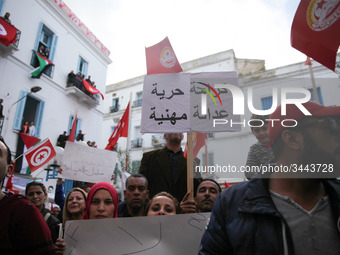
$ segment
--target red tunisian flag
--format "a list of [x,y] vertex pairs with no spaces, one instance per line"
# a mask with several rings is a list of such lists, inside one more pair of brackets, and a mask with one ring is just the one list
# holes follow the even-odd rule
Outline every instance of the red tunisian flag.
[[17,29],[12,25],[5,21],[4,19],[0,18],[0,43],[1,43],[6,46],[8,46],[16,41]]
[[76,127],[77,119],[77,114],[76,114],[74,119],[73,122],[71,130],[67,141],[74,142],[75,138]]
[[103,101],[104,100],[104,96],[103,95],[99,90],[94,87],[84,79],[82,79],[83,81],[84,86],[86,89],[86,90],[92,94],[97,94],[99,93],[102,97]]
[[[193,158],[195,159],[197,156],[201,148],[205,145],[205,141],[207,137],[207,134],[205,133],[193,132]],[[184,157],[187,158],[187,143],[185,149],[184,153]]]
[[113,150],[120,136],[121,137],[127,137],[128,135],[129,114],[129,113],[129,103],[121,119],[110,137],[108,141],[108,144],[105,149],[108,150]]
[[151,74],[172,73],[178,73],[183,71],[180,65],[169,41],[167,36],[164,40],[150,47],[145,48],[146,53],[147,75]]
[[50,160],[56,156],[56,153],[49,139],[48,138],[46,139],[30,149],[26,152],[25,151],[24,155],[28,163],[31,170],[31,172],[33,172],[44,165],[48,163]]
[[294,18],[291,31],[291,46],[317,61],[328,68],[334,71],[335,67],[336,56],[340,42],[340,0],[331,1],[319,0],[301,0],[301,1]]

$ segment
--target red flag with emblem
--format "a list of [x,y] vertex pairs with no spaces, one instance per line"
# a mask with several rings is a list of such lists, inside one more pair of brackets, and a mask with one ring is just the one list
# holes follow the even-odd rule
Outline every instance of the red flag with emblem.
[[4,19],[0,18],[0,43],[1,43],[6,46],[9,46],[11,43],[15,43],[16,40],[17,30],[14,26],[5,21]]
[[291,46],[317,61],[328,68],[334,71],[335,67],[336,56],[340,42],[340,1],[338,0],[333,1],[317,0],[301,0],[293,21],[291,31]]
[[46,139],[30,149],[24,153],[24,155],[28,163],[31,170],[31,172],[33,172],[39,168],[46,164],[53,158],[57,155],[49,139],[48,138]]
[[180,65],[169,41],[167,36],[164,40],[150,47],[145,47],[146,54],[147,74],[174,73],[178,73],[183,71]]
[[121,119],[116,127],[113,132],[110,138],[109,139],[108,144],[105,149],[108,150],[113,150],[120,136],[121,137],[127,137],[128,135],[129,114],[129,113],[129,103]]
[[84,86],[88,92],[90,92],[92,94],[97,94],[99,93],[102,97],[103,101],[104,100],[104,96],[103,95],[99,90],[94,87],[88,82],[84,79],[82,79],[83,81]]
[[[24,153],[33,146],[37,144],[41,141],[40,139],[23,133],[20,133],[20,136],[24,144],[23,153]],[[31,170],[25,158],[21,161],[16,162],[21,165],[16,166],[20,169],[20,173],[23,174],[31,174]]]

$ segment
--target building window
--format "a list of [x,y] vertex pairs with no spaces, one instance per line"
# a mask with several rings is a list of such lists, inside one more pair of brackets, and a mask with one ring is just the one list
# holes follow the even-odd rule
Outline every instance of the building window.
[[262,110],[267,110],[271,108],[272,106],[272,96],[268,97],[261,98],[262,108]]
[[[214,154],[212,153],[208,153],[208,166],[213,166],[214,164]],[[202,166],[206,166],[206,160],[205,153],[202,154],[202,158],[201,163],[202,161]]]
[[119,109],[119,98],[113,98],[112,101],[112,106],[110,108],[110,113],[117,112]]
[[143,95],[142,97],[142,92],[137,92],[136,95],[136,99],[133,103],[133,107],[141,107],[142,105]]
[[[58,38],[50,29],[41,22],[40,23],[38,29],[36,41],[34,48],[35,51],[39,52],[40,47],[45,54],[46,54],[46,58],[53,62]],[[38,67],[39,63],[37,58],[34,51],[33,51],[31,61],[31,65],[34,67]],[[44,73],[50,77],[52,76],[52,71],[53,69],[51,65],[51,67],[47,69],[42,73]]]
[[[318,95],[319,99],[319,104],[324,105],[324,104],[322,96],[320,87],[318,87],[317,90]],[[309,101],[314,101],[313,89],[307,89],[310,91],[311,95],[311,100]]]
[[83,58],[79,56],[77,71],[77,73],[80,72],[83,76],[84,74],[84,79],[87,75],[87,70],[88,64]]
[[214,133],[207,133],[207,138],[214,138]]
[[5,11],[3,14],[3,8],[5,1],[6,0],[0,0],[0,15],[2,13],[1,17],[2,16],[6,15],[5,14]]
[[45,102],[44,102],[37,98],[31,95],[28,95],[28,92],[24,91],[20,91],[19,99],[21,99],[18,103],[16,110],[15,117],[13,125],[13,129],[16,130],[20,131],[24,122],[26,121],[31,122],[29,121],[34,121],[35,131],[34,137],[38,137],[40,136],[41,126],[43,115]]
[[[75,138],[76,138],[79,132],[80,129],[81,131],[81,124],[82,120],[78,118],[77,119],[76,127]],[[70,115],[69,119],[68,130],[68,135],[69,135],[72,128],[74,117],[73,115]]]
[[133,160],[132,163],[132,172],[131,170],[132,174],[134,174],[138,173],[139,168],[141,163],[141,161],[137,160]]
[[142,148],[143,144],[143,139],[141,138],[137,138],[131,141],[131,148]]

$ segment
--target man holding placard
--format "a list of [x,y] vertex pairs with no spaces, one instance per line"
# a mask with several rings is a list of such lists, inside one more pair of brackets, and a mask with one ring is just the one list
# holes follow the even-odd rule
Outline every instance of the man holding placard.
[[144,175],[147,179],[149,184],[149,196],[151,197],[160,192],[165,191],[173,195],[180,202],[187,192],[187,160],[184,158],[181,143],[184,137],[183,133],[168,133],[163,135],[166,142],[165,148],[160,149],[144,153],[139,170],[139,173]]

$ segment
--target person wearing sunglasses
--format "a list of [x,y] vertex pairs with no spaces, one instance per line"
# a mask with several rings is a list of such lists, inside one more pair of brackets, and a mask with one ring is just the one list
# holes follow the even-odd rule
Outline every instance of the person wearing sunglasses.
[[[258,178],[253,178],[249,181],[235,185],[222,192],[215,202],[209,225],[202,238],[198,254],[293,254],[297,255],[306,254],[340,254],[340,184],[338,180],[340,167],[340,106],[328,107],[322,106],[313,102],[307,102],[297,106],[293,104],[286,105],[286,112],[282,113],[281,105],[270,115],[269,138],[277,164],[267,166],[267,173]],[[310,115],[301,111],[304,107]]]
[[58,237],[59,229],[59,225],[60,221],[54,216],[52,215],[51,211],[46,208],[45,207],[45,203],[48,198],[47,191],[45,186],[40,179],[36,179],[38,180],[32,180],[26,183],[25,195],[27,198],[29,200],[37,207],[43,216],[51,232],[53,243],[55,243]]
[[[0,248],[1,254],[55,254],[55,248],[53,244],[50,231],[42,215],[36,207],[31,202],[21,195],[17,195],[9,192],[5,193],[0,188]],[[5,176],[9,177],[12,173],[13,167],[11,160],[11,154],[10,150],[4,141],[2,137],[0,137],[0,187],[2,188]]]

